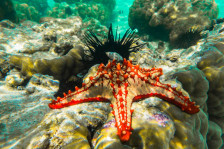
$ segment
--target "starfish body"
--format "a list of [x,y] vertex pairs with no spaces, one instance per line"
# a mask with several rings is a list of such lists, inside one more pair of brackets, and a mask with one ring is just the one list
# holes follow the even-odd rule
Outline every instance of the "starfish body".
[[75,87],[76,90],[74,92],[70,91],[66,95],[65,92],[63,98],[59,97],[51,103],[50,102],[49,107],[53,109],[57,109],[81,103],[86,102],[91,102],[102,101],[111,102],[112,112],[115,117],[117,130],[117,134],[121,141],[129,141],[132,129],[131,126],[131,119],[133,111],[131,108],[132,103],[139,100],[150,97],[157,97],[162,99],[168,102],[176,105],[182,109],[182,111],[192,114],[199,112],[199,106],[195,106],[195,102],[191,102],[188,97],[183,95],[181,91],[177,91],[175,87],[173,87],[169,84],[164,84],[160,82],[159,78],[162,74],[162,68],[154,68],[150,69],[140,68],[139,65],[133,65],[131,62],[124,59],[123,64],[119,63],[116,63],[116,61],[110,62],[105,66],[102,64],[99,65],[97,72],[94,76],[89,76],[89,83],[83,84],[82,88]]

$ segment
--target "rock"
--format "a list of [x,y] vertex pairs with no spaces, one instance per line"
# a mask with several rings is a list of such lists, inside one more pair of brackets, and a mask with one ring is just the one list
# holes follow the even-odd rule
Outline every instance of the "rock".
[[8,73],[10,74],[6,76],[5,80],[7,85],[12,87],[16,87],[22,85],[24,81],[24,77],[18,72],[13,72],[13,70],[12,70]]
[[[0,80],[2,78],[3,79],[12,68],[12,66],[8,63],[7,58],[8,60],[8,55],[4,52],[0,52]],[[5,51],[5,49],[1,50],[4,51]]]
[[0,27],[4,27],[7,28],[12,29],[16,27],[16,24],[15,24],[9,20],[2,20],[0,23]]
[[[0,147],[2,148],[6,145],[10,145],[10,144],[14,143],[28,134],[27,132],[38,126],[38,125],[42,120],[45,115],[50,111],[48,106],[49,98],[53,98],[53,96],[58,89],[59,85],[59,82],[55,80],[48,76],[39,75],[35,75],[28,83],[27,87],[23,90],[18,90],[14,88],[8,87],[5,82],[0,82],[0,111],[1,115],[0,119],[1,125],[0,141],[1,143]],[[28,94],[26,90],[31,87],[35,87],[35,92]]]

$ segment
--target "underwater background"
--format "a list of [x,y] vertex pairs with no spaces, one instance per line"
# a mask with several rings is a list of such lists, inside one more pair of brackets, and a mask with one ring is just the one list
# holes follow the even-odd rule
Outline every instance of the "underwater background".
[[223,0],[0,0],[0,148],[7,149],[46,149],[50,148],[95,149],[115,148],[120,149],[220,149],[224,149],[224,4]]
[[[114,24],[114,26],[119,26],[120,30],[119,32],[122,34],[124,34],[126,28],[127,29],[129,27],[128,22],[127,15],[128,17],[129,9],[134,1],[135,0],[116,0],[116,5],[113,13],[118,16],[114,19],[110,19],[112,20],[108,21]],[[224,2],[221,0],[215,0],[216,4],[217,3],[219,11],[218,18],[223,18],[224,16]],[[52,7],[53,7],[55,3],[53,0],[49,0],[47,1],[49,6]]]

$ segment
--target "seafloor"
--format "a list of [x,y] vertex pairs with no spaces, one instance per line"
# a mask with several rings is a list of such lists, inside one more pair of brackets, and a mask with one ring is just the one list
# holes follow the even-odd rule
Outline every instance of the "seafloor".
[[[97,0],[93,1],[85,0],[74,3],[70,0],[64,1],[57,0],[55,6],[45,7],[32,6],[27,0],[26,2],[17,0],[14,4],[16,14],[12,13],[13,17],[0,14],[0,148],[23,149],[45,149],[50,148],[59,149],[78,149],[162,149],[223,149],[224,131],[224,19],[218,17],[218,10],[215,1],[206,0],[202,2],[196,0],[183,2],[179,0],[173,1],[135,0],[132,6],[126,5],[124,11],[118,7],[115,12],[115,2],[111,0],[112,7],[103,1]],[[109,27],[110,16],[115,21],[120,21],[128,24],[132,29],[136,28],[138,33],[130,31],[124,34],[128,28],[124,26],[119,28],[122,33],[120,40],[116,36],[116,25],[113,25],[114,35]],[[130,137],[126,140],[120,136],[130,131],[128,130],[119,134],[119,125],[123,127],[118,118],[131,116],[131,120],[124,118],[121,123],[131,124]],[[46,9],[48,17],[43,17],[40,9]],[[113,70],[111,65],[112,59],[116,59]],[[130,60],[126,66],[124,58]],[[52,100],[57,100],[58,104],[53,104]],[[13,12],[10,8],[3,11]],[[124,16],[125,13],[129,13],[128,18]],[[83,99],[87,99],[83,103],[79,103]],[[106,67],[98,64],[105,63]],[[79,90],[85,89],[82,94]],[[57,96],[64,97],[63,100]],[[77,103],[70,103],[77,100]]]

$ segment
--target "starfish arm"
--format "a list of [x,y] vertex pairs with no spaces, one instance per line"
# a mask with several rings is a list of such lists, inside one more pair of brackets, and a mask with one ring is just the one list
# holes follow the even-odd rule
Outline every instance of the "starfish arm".
[[191,102],[188,97],[184,96],[180,96],[175,98],[168,96],[165,94],[152,93],[148,93],[148,94],[139,95],[134,97],[133,101],[137,101],[145,98],[153,97],[157,97],[164,100],[177,106],[181,108],[182,111],[184,111],[189,114],[194,114],[198,112],[199,112],[199,106],[195,105],[195,102]]
[[74,92],[70,91],[68,91],[68,95],[64,93],[64,97],[57,97],[57,98],[56,102],[54,99],[49,105],[49,107],[53,109],[57,109],[65,107],[82,103],[87,102],[101,101],[104,102],[110,102],[111,98],[112,95],[113,97],[113,94],[111,90],[108,86],[109,81],[105,80],[105,81],[99,79],[101,78],[96,75],[95,78],[90,76],[89,81],[87,84],[83,84],[83,87],[81,88],[75,87],[75,91]]
[[76,100],[73,99],[69,102],[64,102],[52,101],[53,102],[49,104],[49,107],[52,109],[58,109],[74,105],[87,102],[97,102],[97,101],[101,102],[99,101],[104,102],[109,102],[111,101],[107,99],[102,97],[94,97],[92,98],[88,98]]
[[114,93],[114,100],[112,100],[112,104],[111,105],[113,109],[112,113],[115,117],[116,124],[117,130],[117,134],[119,137],[121,141],[127,141],[130,139],[131,131],[133,130],[131,127],[131,118],[133,110],[131,110],[132,100],[127,99],[127,93],[128,95],[127,88],[128,83],[123,83],[125,84],[117,85],[112,85],[112,88],[115,90],[115,88],[118,88],[116,93],[115,91]]
[[[140,66],[136,65],[134,66],[130,66],[136,71],[132,71],[128,74],[130,74],[130,76],[128,80],[129,84],[129,86],[128,90],[130,98],[133,97],[133,102],[142,99],[150,97],[157,97],[162,99],[179,107],[184,111],[190,114],[193,114],[199,112],[199,106],[196,106],[195,103],[190,101],[189,97],[182,95],[184,94],[180,91],[176,90],[176,88],[171,86],[170,84],[164,84],[160,82],[160,77],[163,73],[161,68],[143,69],[142,69],[138,67]],[[134,93],[133,91],[134,88]]]
[[179,107],[184,111],[190,114],[193,114],[199,112],[199,106],[196,106],[195,103],[190,101],[189,97],[185,96],[184,96],[182,92],[177,90],[174,86],[173,88],[170,84],[164,84],[160,82],[159,77],[150,78],[150,77],[146,79],[142,78],[136,78],[134,83],[132,80],[128,81],[133,83],[132,86],[136,89],[134,95],[133,101],[135,101],[150,97],[157,97],[175,105]]

